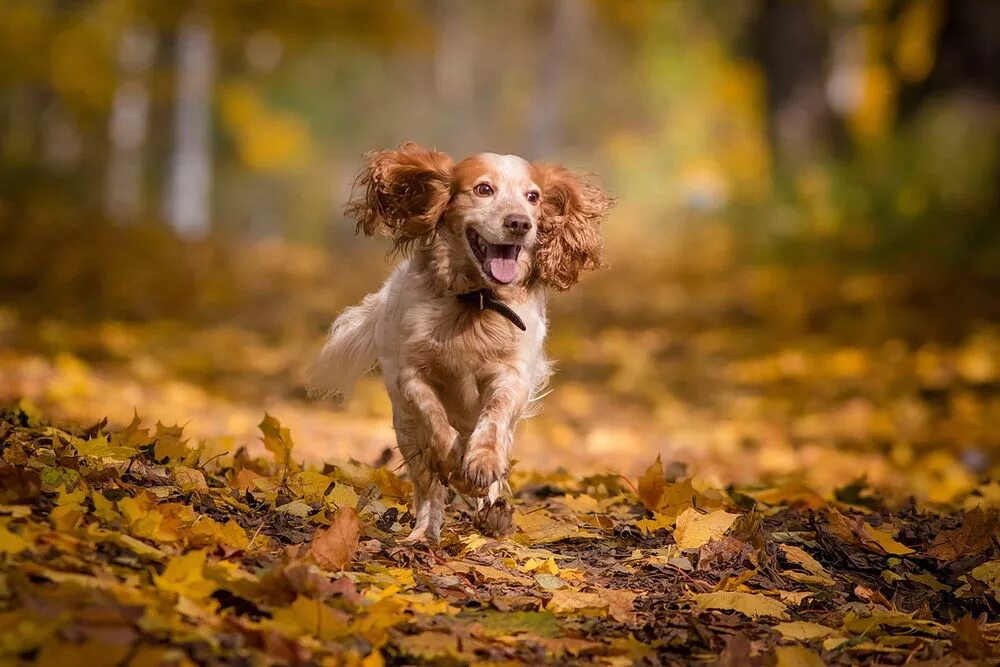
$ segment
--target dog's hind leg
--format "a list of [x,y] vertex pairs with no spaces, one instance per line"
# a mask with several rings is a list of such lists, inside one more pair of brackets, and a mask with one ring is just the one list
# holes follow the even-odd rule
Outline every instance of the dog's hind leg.
[[414,494],[411,510],[416,518],[414,527],[410,534],[401,541],[409,543],[423,541],[434,543],[439,541],[444,518],[447,491],[447,487],[440,481],[438,473],[432,469],[427,460],[427,446],[420,443],[420,430],[403,420],[397,420],[397,441],[400,452],[405,460],[410,479],[414,487]]

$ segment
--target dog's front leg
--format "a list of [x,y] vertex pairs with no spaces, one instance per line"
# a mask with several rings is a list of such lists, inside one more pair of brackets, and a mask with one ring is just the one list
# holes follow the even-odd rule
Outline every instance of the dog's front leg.
[[513,441],[514,427],[528,401],[529,387],[523,376],[514,365],[497,363],[487,366],[478,379],[480,387],[481,407],[479,418],[466,447],[463,460],[463,475],[465,486],[473,495],[482,496],[487,494],[491,487],[498,489],[498,484],[506,478]]
[[447,483],[448,476],[458,468],[459,453],[455,445],[458,432],[451,426],[440,398],[434,388],[419,370],[410,368],[402,372],[399,381],[400,394],[408,402],[427,437],[426,448],[420,447],[421,453],[426,456],[427,466],[443,483]]

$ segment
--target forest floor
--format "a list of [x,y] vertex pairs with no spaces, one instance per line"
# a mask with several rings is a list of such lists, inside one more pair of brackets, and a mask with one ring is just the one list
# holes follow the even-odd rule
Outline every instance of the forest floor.
[[[245,259],[239,306],[205,301],[195,317],[86,317],[12,301],[0,315],[0,547],[0,664],[395,664],[536,663],[679,664],[712,659],[722,664],[997,663],[1000,657],[1000,547],[997,536],[1000,501],[1000,321],[992,293],[930,277],[763,266],[707,272],[616,270],[554,299],[549,350],[560,366],[542,415],[520,427],[512,480],[515,533],[496,541],[477,534],[461,498],[456,499],[440,546],[406,546],[408,483],[393,453],[386,398],[373,377],[343,409],[305,400],[301,376],[335,312],[375,286],[383,266],[347,274],[306,251],[263,247]],[[177,286],[204,300],[213,285]]]

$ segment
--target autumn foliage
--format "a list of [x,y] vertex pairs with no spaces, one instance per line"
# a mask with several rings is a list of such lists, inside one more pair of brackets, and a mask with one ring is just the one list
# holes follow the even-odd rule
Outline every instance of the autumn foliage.
[[267,457],[251,457],[245,449],[218,451],[186,440],[180,427],[143,428],[139,419],[116,431],[102,421],[86,429],[52,426],[25,404],[3,414],[0,430],[0,650],[7,661],[48,665],[259,664],[366,664],[541,662],[663,663],[719,658],[727,664],[806,664],[981,659],[995,654],[1000,625],[992,621],[1000,604],[996,511],[935,512],[908,504],[892,508],[857,485],[824,499],[797,486],[708,488],[668,477],[658,459],[635,481],[620,476],[514,475],[516,534],[504,541],[489,540],[474,532],[467,509],[460,506],[439,547],[400,546],[397,541],[408,532],[407,483],[388,469],[349,461],[317,468],[296,464],[291,433],[269,414],[259,425]]

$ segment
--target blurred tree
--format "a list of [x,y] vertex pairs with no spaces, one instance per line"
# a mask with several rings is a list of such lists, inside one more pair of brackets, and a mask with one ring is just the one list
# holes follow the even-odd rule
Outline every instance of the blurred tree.
[[175,112],[173,130],[174,147],[172,151],[167,192],[164,202],[166,218],[182,237],[195,238],[204,236],[210,230],[211,214],[210,200],[213,170],[211,141],[212,91],[216,56],[212,30],[200,15],[193,13],[183,18],[178,28],[176,43],[176,79],[174,101]]
[[818,3],[799,0],[763,0],[750,24],[751,50],[765,76],[767,132],[777,157],[781,160],[800,164],[823,156],[831,150],[838,135],[838,122],[827,100],[826,87],[830,40],[825,13]]

